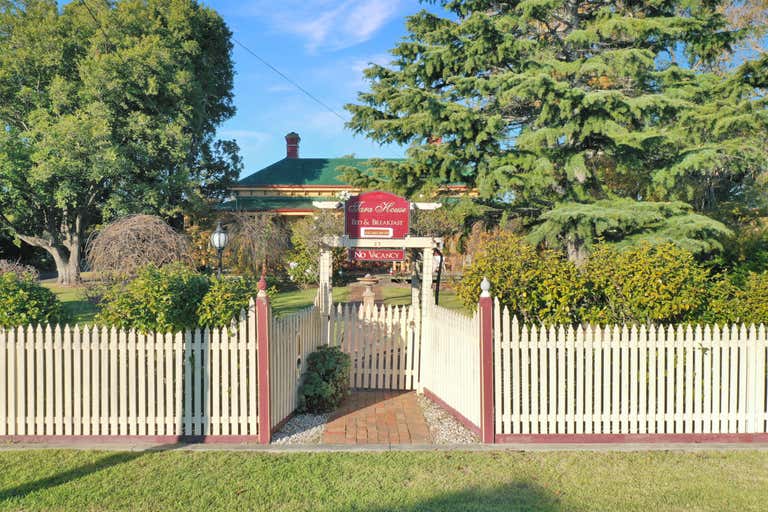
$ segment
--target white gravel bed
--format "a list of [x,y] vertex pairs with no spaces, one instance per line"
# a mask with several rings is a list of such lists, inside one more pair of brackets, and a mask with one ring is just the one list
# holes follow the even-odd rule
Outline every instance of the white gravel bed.
[[460,423],[451,415],[438,405],[422,395],[418,395],[417,400],[422,409],[429,428],[434,444],[463,444],[478,443],[479,439],[477,435],[469,430]]
[[328,417],[328,414],[298,414],[289,420],[272,438],[272,443],[280,445],[291,444],[320,444]]

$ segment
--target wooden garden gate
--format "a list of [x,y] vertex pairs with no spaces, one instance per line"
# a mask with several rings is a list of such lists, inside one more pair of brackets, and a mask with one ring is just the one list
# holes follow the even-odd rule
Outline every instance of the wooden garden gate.
[[338,305],[332,306],[329,318],[329,344],[341,347],[343,351],[351,356],[352,364],[350,375],[350,386],[355,389],[400,390],[414,390],[419,388],[421,338],[420,333],[421,321],[419,307],[411,305],[404,306],[378,305],[370,307],[353,304]]

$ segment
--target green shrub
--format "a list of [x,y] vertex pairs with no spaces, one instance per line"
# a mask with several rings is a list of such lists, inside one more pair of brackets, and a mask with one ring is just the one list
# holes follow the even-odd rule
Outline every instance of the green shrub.
[[151,265],[141,270],[136,278],[128,283],[114,286],[104,295],[101,312],[97,315],[96,320],[99,324],[128,329],[132,328],[144,332],[152,331],[167,332],[192,328],[198,325],[197,311],[210,285],[208,278],[180,264],[173,264],[158,268]]
[[621,250],[605,245],[596,247],[582,271],[585,278],[588,294],[588,301],[581,316],[583,322],[602,323],[675,323],[699,320],[704,311],[709,283],[709,273],[696,262],[692,254],[671,243],[652,245],[646,244]]
[[[759,274],[751,273],[746,277],[743,288],[738,286],[732,282],[731,278],[723,278],[715,282],[711,287],[708,295],[709,303],[703,321],[714,322],[721,324],[742,323],[751,324],[768,323],[768,271]],[[741,277],[737,281],[742,281]]]
[[232,319],[239,316],[240,311],[247,308],[250,299],[258,294],[257,282],[252,279],[237,277],[233,278],[214,279],[210,288],[203,298],[197,311],[200,325],[214,327],[225,327],[229,325]]
[[53,292],[27,277],[20,276],[15,273],[7,272],[0,275],[0,326],[5,328],[22,325],[55,323],[68,321],[64,316],[61,303]]
[[322,346],[308,357],[308,368],[299,391],[299,398],[298,411],[303,412],[321,413],[331,411],[340,404],[347,392],[351,365],[350,356],[341,351],[338,347]]
[[552,251],[537,252],[535,248],[513,233],[501,232],[486,243],[471,265],[467,267],[457,288],[458,295],[467,307],[474,308],[480,295],[480,283],[485,276],[490,282],[492,294],[510,308],[510,312],[526,322],[565,323],[575,322],[585,293],[582,280],[576,266]]
[[764,272],[759,274],[751,273],[747,279],[745,289],[739,295],[739,307],[741,314],[739,321],[747,323],[764,323],[768,324],[768,272]]

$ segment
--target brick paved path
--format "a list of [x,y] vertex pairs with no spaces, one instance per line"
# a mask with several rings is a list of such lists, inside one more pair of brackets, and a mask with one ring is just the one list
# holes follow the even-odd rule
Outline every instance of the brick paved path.
[[345,401],[340,408],[330,416],[323,437],[323,443],[328,444],[427,444],[432,442],[427,424],[414,392],[390,391],[354,391]]

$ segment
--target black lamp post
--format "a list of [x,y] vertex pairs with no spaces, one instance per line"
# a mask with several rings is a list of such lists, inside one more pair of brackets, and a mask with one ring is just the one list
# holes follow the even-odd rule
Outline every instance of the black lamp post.
[[228,235],[225,229],[222,226],[220,221],[215,230],[211,235],[210,240],[212,247],[216,249],[218,254],[218,278],[221,279],[222,269],[222,254],[224,249],[228,242]]

